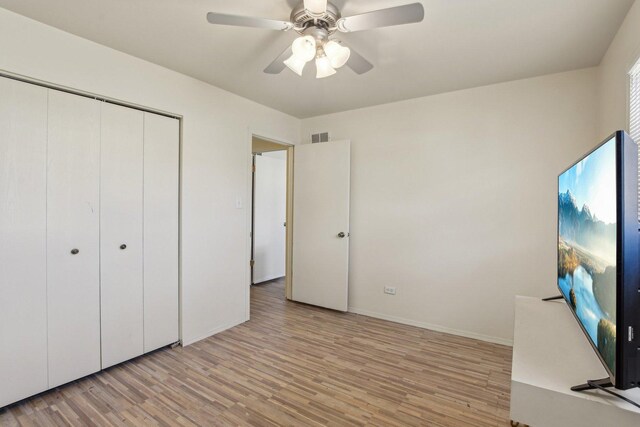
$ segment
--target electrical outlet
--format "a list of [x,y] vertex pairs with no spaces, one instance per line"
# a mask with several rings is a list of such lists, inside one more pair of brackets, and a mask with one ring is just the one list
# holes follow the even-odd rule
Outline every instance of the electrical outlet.
[[384,293],[390,295],[396,295],[396,287],[385,286],[384,289]]

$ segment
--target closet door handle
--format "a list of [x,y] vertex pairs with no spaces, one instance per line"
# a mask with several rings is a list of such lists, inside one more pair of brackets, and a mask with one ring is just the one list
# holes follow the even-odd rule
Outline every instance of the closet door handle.
[[121,250],[125,250],[127,247],[127,245],[126,244],[122,244],[120,247]]
[[79,253],[79,250],[74,248],[75,249],[73,249],[69,252],[73,255],[75,255]]

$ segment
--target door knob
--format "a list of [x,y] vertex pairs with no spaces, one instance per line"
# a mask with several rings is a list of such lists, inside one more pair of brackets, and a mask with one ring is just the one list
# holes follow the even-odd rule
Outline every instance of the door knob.
[[120,247],[121,250],[125,250],[127,246],[126,244],[122,244]]
[[343,232],[339,232],[341,233],[338,233],[337,237],[342,238],[346,237],[345,233]]
[[73,249],[69,252],[73,255],[75,255],[79,253],[79,250],[74,248],[75,249]]

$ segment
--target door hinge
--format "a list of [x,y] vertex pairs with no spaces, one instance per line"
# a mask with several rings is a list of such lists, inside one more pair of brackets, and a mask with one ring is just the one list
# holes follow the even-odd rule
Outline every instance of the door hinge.
[[255,262],[254,260],[250,260],[250,267],[254,267]]
[[252,172],[255,173],[256,171],[256,166],[254,163],[252,166]]

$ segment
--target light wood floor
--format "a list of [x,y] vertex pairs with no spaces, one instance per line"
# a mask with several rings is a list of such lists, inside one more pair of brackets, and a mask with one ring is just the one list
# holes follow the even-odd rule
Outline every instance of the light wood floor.
[[186,426],[271,425],[482,426],[508,426],[508,419],[511,348],[350,314],[344,314],[284,301],[283,283],[279,281],[253,287],[251,297],[251,321],[185,348],[162,350],[35,397],[0,411],[0,426],[99,425],[182,425]]

